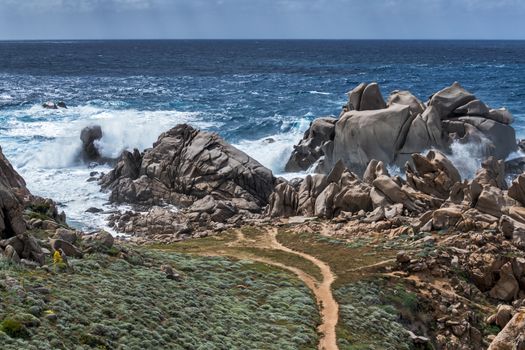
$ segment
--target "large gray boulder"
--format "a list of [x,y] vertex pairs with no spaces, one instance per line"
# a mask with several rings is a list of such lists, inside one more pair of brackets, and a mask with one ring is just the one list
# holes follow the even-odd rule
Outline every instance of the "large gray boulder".
[[126,202],[132,204],[170,204],[187,206],[197,200],[209,196],[217,200],[241,199],[253,203],[259,208],[265,207],[276,182],[271,171],[243,152],[228,144],[216,134],[197,130],[183,123],[162,134],[152,147],[139,156],[136,152],[132,153],[124,153],[113,170],[102,178],[101,183],[102,187],[111,191],[110,200],[116,202]]
[[341,159],[347,167],[358,174],[363,174],[370,160],[374,159],[389,164],[395,162],[397,153],[403,145],[411,123],[411,115],[409,106],[395,104],[385,109],[361,111],[350,111],[344,114],[336,123],[333,150],[332,154],[326,154],[326,161],[331,167]]
[[[377,84],[362,83],[349,93],[349,101],[335,124],[333,138],[326,137],[314,143],[307,138],[303,139],[290,159],[290,164],[298,164],[296,158],[301,152],[305,154],[302,158],[307,159],[308,167],[318,160],[317,172],[327,174],[340,159],[352,171],[361,175],[372,158],[401,168],[413,153],[420,153],[435,149],[448,154],[452,153],[454,143],[469,144],[475,151],[472,157],[482,159],[492,156],[498,160],[505,159],[517,148],[515,132],[511,125],[513,117],[506,109],[491,109],[456,82],[433,95],[426,105],[408,91],[393,91],[385,105]],[[309,142],[315,145],[315,152],[303,146]],[[303,167],[293,167],[293,170],[307,170]],[[520,165],[515,162],[511,167],[516,168]]]
[[445,88],[434,94],[431,98],[428,104],[430,106],[434,106],[438,113],[444,119],[448,118],[452,113],[454,111],[458,108],[466,105],[470,102],[476,99],[474,95],[464,89],[458,82],[454,82],[451,86]]
[[390,95],[388,99],[387,104],[389,106],[396,104],[406,105],[410,107],[411,113],[415,116],[422,114],[426,107],[418,98],[408,91],[404,91],[394,90]]
[[366,110],[374,110],[386,108],[387,106],[382,95],[378,83],[372,83],[368,84],[366,83],[361,83],[356,87],[348,93],[349,102],[346,106],[347,111],[355,110],[359,111]]

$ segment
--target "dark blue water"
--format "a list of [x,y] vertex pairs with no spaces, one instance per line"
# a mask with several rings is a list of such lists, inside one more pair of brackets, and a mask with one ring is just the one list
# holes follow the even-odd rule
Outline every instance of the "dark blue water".
[[[91,197],[98,189],[94,186],[76,183],[75,188],[51,190],[56,182],[84,176],[83,168],[75,162],[80,128],[88,124],[99,123],[104,127],[105,135],[101,146],[106,155],[117,155],[124,148],[149,146],[162,131],[180,122],[190,122],[198,127],[216,131],[279,174],[291,149],[311,120],[320,115],[338,114],[346,98],[345,93],[360,82],[378,81],[386,98],[389,92],[396,89],[408,89],[423,100],[440,89],[457,81],[492,107],[507,107],[515,116],[518,135],[525,136],[525,41],[83,41],[79,42],[0,42],[0,145],[25,177],[34,191],[67,200],[69,192],[85,191],[82,196]],[[53,111],[43,110],[39,105],[46,100],[63,100],[71,107],[67,110]],[[262,140],[270,136],[277,141],[269,146]]]

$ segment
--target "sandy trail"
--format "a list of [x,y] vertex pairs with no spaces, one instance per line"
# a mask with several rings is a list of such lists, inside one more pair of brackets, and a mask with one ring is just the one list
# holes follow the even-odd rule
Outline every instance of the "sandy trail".
[[336,326],[338,322],[338,313],[339,305],[335,300],[332,293],[331,286],[335,279],[335,276],[328,265],[320,260],[312,256],[305,253],[293,250],[281,244],[277,239],[277,230],[275,229],[268,233],[271,239],[271,248],[284,251],[293,254],[297,255],[315,264],[321,271],[323,278],[322,282],[311,285],[302,277],[313,280],[313,278],[301,271],[298,273],[292,270],[295,268],[283,267],[297,274],[300,279],[302,279],[313,292],[320,306],[320,312],[323,322],[319,325],[318,329],[322,336],[319,343],[318,350],[338,350],[336,334]]
[[322,281],[320,282],[312,276],[299,268],[275,261],[270,258],[239,252],[226,251],[222,250],[208,251],[202,255],[215,256],[232,256],[237,258],[250,260],[278,267],[290,271],[299,277],[313,293],[319,306],[319,310],[321,317],[321,323],[318,327],[318,330],[321,335],[318,346],[318,350],[338,350],[336,334],[336,326],[338,322],[338,315],[339,305],[335,300],[331,290],[331,286],[336,277],[332,272],[328,264],[308,254],[290,249],[277,241],[277,229],[273,229],[260,234],[256,240],[247,238],[240,229],[236,231],[236,239],[226,244],[227,248],[244,247],[248,246],[263,249],[279,250],[287,253],[296,255],[315,264],[320,269],[322,276]]

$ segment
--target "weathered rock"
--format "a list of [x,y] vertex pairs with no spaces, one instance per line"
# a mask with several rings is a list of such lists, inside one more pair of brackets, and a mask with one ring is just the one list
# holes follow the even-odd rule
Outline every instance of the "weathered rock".
[[82,239],[86,242],[88,246],[95,246],[106,249],[106,250],[112,248],[114,244],[115,238],[109,232],[102,230],[94,234],[82,236]]
[[500,278],[494,287],[490,291],[489,295],[493,298],[504,301],[511,301],[515,300],[519,292],[519,285],[514,275],[511,263],[510,262],[503,265],[500,270]]
[[101,127],[98,125],[92,125],[94,126],[89,126],[82,129],[80,136],[82,143],[82,158],[86,161],[97,161],[101,156],[97,147],[96,142],[101,139],[103,135]]
[[372,159],[369,163],[363,175],[363,181],[368,184],[372,186],[373,181],[379,176],[383,175],[390,176],[386,168],[385,167],[383,162]]
[[17,252],[11,245],[7,245],[4,250],[4,254],[8,261],[10,261],[16,264],[20,263],[20,258]]
[[498,306],[497,311],[494,322],[497,325],[502,329],[505,327],[512,318],[513,314],[513,307],[509,305],[505,305],[503,304]]
[[361,84],[349,93],[349,101],[339,119],[335,124],[335,131],[332,139],[325,141],[315,152],[301,147],[303,143],[307,144],[307,139],[303,139],[299,148],[308,160],[307,164],[313,164],[313,159],[320,159],[316,171],[327,174],[340,159],[352,171],[361,175],[370,161],[375,159],[389,165],[403,166],[413,153],[418,153],[432,149],[450,153],[453,142],[471,145],[473,152],[472,156],[483,158],[493,156],[497,159],[504,159],[517,148],[514,129],[510,126],[513,116],[507,111],[490,109],[473,95],[461,87],[457,82],[433,95],[427,107],[407,91],[394,91],[389,99],[388,108],[384,105],[377,84]]
[[270,197],[268,209],[268,215],[272,217],[288,217],[293,216],[296,214],[298,206],[298,195],[295,188],[285,181],[286,182],[282,182],[276,186],[274,191]]
[[503,190],[507,189],[507,185],[505,179],[505,165],[504,161],[495,159],[494,157],[490,157],[483,161],[481,165],[483,167],[476,172],[475,179],[480,185],[488,185],[496,187]]
[[525,309],[520,309],[514,316],[507,324],[503,330],[499,333],[489,346],[488,350],[524,350],[524,345],[521,338],[525,332]]
[[418,191],[443,199],[447,199],[450,195],[451,189],[456,183],[461,182],[461,177],[458,170],[454,166],[451,161],[447,159],[445,155],[437,151],[430,151],[425,157],[419,154],[413,154],[411,161],[406,163],[406,175],[408,185]]
[[417,115],[412,121],[402,148],[399,152],[401,156],[407,157],[413,153],[416,153],[433,148],[443,150],[448,146],[449,140],[449,136],[444,133],[440,116],[435,107],[430,106],[421,115]]
[[511,185],[508,191],[508,196],[514,199],[519,202],[523,205],[525,206],[525,174],[522,174],[513,180]]
[[463,88],[458,82],[454,82],[450,87],[445,88],[433,95],[428,104],[430,106],[434,106],[438,112],[441,117],[441,119],[445,119],[449,117],[453,111],[460,107],[464,106],[470,102],[475,100],[475,96],[470,93]]
[[[145,151],[140,162],[139,177],[135,179],[133,171],[122,171],[126,169],[134,169],[133,165],[127,168],[121,158],[115,169],[104,177],[101,182],[102,186],[111,190],[110,200],[117,202],[124,202],[140,204],[155,204],[165,203],[177,205],[187,205],[196,200],[210,195],[218,200],[228,200],[234,198],[241,198],[256,204],[261,208],[266,205],[273,190],[275,180],[271,172],[256,161],[222,140],[218,135],[197,130],[184,123],[162,134],[152,148]],[[138,163],[133,156],[133,164]]]
[[0,147],[0,239],[10,238],[16,235],[24,233],[26,229],[26,225],[23,219],[24,200],[31,196],[26,187],[25,182],[22,178],[13,168],[2,152]]
[[361,83],[348,93],[349,100],[348,105],[348,110],[360,110],[361,97],[367,85],[366,83]]
[[380,91],[378,83],[369,83],[364,89],[361,96],[361,99],[358,110],[362,111],[369,110],[375,110],[382,109],[386,108],[386,104]]
[[499,218],[502,214],[501,210],[505,203],[502,190],[497,187],[485,185],[481,193],[478,198],[475,206],[480,212],[488,214]]
[[285,171],[290,172],[294,172],[306,170],[312,166],[324,153],[321,146],[328,141],[333,140],[334,136],[335,125],[336,119],[331,117],[324,117],[313,120],[309,128],[305,133],[302,140],[296,145],[285,167]]
[[453,112],[455,115],[464,116],[481,116],[486,117],[490,114],[490,109],[481,101],[476,99],[471,101],[464,105],[455,109]]
[[451,133],[450,124],[455,123],[460,127],[457,134],[458,140],[463,143],[479,144],[481,155],[486,157],[493,156],[499,159],[505,159],[511,153],[517,150],[515,131],[511,126],[489,119],[477,116],[468,116],[450,120],[452,121],[443,122],[446,131]]
[[60,239],[65,241],[71,244],[75,244],[78,238],[78,236],[76,232],[75,231],[62,228],[58,228],[55,232],[54,237],[56,239]]
[[454,207],[449,207],[447,208],[442,208],[434,211],[432,217],[432,225],[434,229],[438,230],[452,228],[459,222],[463,219],[462,212],[463,212],[460,208]]
[[390,106],[393,104],[399,104],[409,106],[411,111],[412,115],[416,116],[422,113],[426,108],[424,104],[416,97],[408,91],[402,91],[396,90],[391,93],[388,99],[387,105]]
[[341,159],[349,169],[362,175],[370,161],[374,159],[389,164],[395,161],[397,152],[403,145],[410,123],[410,110],[408,106],[395,104],[385,109],[360,111],[351,111],[344,114],[336,123],[333,150],[332,154],[326,154],[325,162],[333,166]]
[[45,258],[42,249],[35,239],[31,236],[25,233],[12,237],[8,239],[0,240],[0,248],[7,250],[8,245],[17,252],[16,253],[20,259],[26,259],[34,261],[40,265],[43,265]]
[[50,242],[52,250],[62,252],[68,257],[82,258],[83,254],[82,253],[78,248],[71,244],[63,240],[59,239],[52,239]]

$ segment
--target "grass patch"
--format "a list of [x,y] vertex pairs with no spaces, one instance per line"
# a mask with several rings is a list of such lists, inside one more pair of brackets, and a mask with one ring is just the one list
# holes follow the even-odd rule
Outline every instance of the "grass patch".
[[241,248],[240,250],[247,253],[257,257],[267,258],[279,263],[297,268],[303,271],[311,276],[318,281],[322,281],[323,276],[320,269],[315,264],[310,261],[303,258],[295,254],[285,252],[278,250],[255,248]]
[[[220,257],[203,257],[141,248],[136,253],[141,255],[140,263],[131,263],[119,258],[102,254],[87,255],[82,259],[70,259],[74,272],[48,273],[38,269],[33,273],[0,260],[0,320],[13,319],[26,314],[21,322],[32,322],[26,326],[27,337],[16,337],[16,324],[7,323],[0,333],[1,349],[90,349],[94,347],[105,349],[316,349],[318,341],[317,326],[320,322],[316,303],[309,289],[292,274],[267,265],[243,260],[233,260]],[[182,281],[168,280],[159,267],[165,264],[173,266],[182,276]]]
[[277,236],[279,242],[292,249],[303,252],[318,258],[328,264],[337,277],[333,285],[333,289],[359,280],[365,276],[369,276],[374,273],[374,269],[364,271],[360,269],[395,257],[395,252],[387,250],[383,250],[379,247],[371,247],[366,242],[362,241],[358,243],[344,241],[322,236],[320,234],[301,232],[303,233],[296,233],[285,230],[280,230]]

